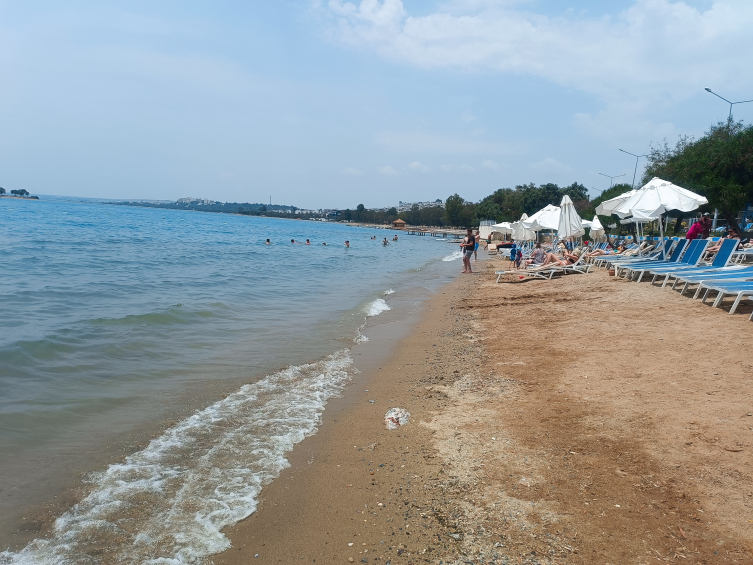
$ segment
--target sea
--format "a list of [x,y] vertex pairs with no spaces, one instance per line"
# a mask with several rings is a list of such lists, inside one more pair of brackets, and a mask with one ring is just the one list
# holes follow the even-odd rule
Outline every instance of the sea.
[[231,545],[222,529],[254,513],[260,491],[288,465],[287,457],[296,444],[316,432],[329,400],[344,393],[357,371],[352,351],[367,340],[369,326],[408,316],[460,270],[459,247],[435,238],[332,222],[304,221],[127,206],[83,199],[42,197],[36,201],[0,197],[0,564],[120,563],[159,564],[204,563]]

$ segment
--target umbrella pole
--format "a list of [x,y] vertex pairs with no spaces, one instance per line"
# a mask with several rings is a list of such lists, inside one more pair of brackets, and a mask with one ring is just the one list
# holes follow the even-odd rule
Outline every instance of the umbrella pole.
[[664,245],[664,241],[663,226],[662,216],[660,215],[659,219],[660,237],[660,245],[662,245],[662,260],[666,259],[666,245]]

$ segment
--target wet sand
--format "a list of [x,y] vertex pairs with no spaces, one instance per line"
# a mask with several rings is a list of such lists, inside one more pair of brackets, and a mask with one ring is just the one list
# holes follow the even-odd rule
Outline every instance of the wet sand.
[[[460,277],[423,305],[408,336],[353,355],[362,372],[343,397],[328,405],[319,433],[295,447],[289,469],[263,490],[258,511],[228,531],[234,547],[213,559],[214,563],[613,563],[751,563],[753,559],[753,356],[749,353],[753,331],[748,303],[735,316],[667,290],[608,277],[603,271],[545,281],[520,281],[516,276],[496,285],[493,271],[507,262],[484,261],[481,274]],[[395,406],[408,409],[413,417],[409,425],[389,432],[382,421],[386,410]]]

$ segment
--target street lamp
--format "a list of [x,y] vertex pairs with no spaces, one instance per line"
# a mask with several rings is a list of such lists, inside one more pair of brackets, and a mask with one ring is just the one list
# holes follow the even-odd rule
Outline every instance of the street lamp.
[[736,102],[732,102],[714,92],[709,88],[705,88],[705,92],[706,91],[718,97],[723,100],[729,104],[730,104],[730,109],[729,113],[728,120],[731,120],[732,116],[732,106],[735,104],[740,104],[744,103],[753,102],[753,100],[740,101]]
[[626,150],[619,149],[619,151],[626,153],[632,156],[636,157],[636,163],[634,172],[634,176],[632,186],[633,189],[635,189],[635,177],[637,173],[638,158],[645,157],[648,155],[637,155],[630,152],[624,151]]
[[617,175],[613,176],[608,175],[599,172],[600,175],[610,178],[610,189],[612,188],[613,184],[613,180],[614,178],[618,178],[622,176],[625,176],[626,174]]

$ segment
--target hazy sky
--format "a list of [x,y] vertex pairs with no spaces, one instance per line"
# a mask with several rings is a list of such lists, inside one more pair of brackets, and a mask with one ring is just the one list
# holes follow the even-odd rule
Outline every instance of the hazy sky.
[[[725,120],[730,107],[702,89],[707,86],[733,101],[753,99],[753,1],[741,0],[671,2],[667,0],[446,0],[364,0],[142,1],[0,1],[0,187],[25,188],[33,193],[113,198],[176,198],[188,195],[226,201],[268,201],[306,207],[387,206],[403,201],[442,199],[455,192],[476,201],[498,188],[529,182],[583,183],[597,193],[610,185],[599,171],[631,182],[635,160],[617,149],[640,153],[666,138],[673,144],[679,134],[701,135],[713,121]],[[734,107],[735,118],[753,121],[753,103]]]

